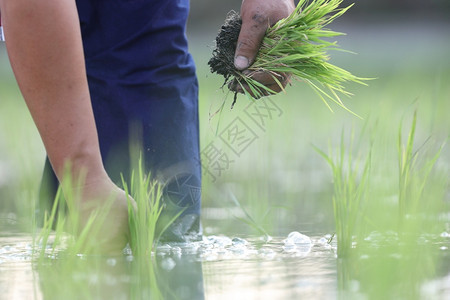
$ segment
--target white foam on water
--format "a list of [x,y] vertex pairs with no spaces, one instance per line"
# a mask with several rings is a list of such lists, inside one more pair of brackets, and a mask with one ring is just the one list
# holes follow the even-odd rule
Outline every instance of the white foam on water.
[[117,260],[113,258],[111,258],[107,259],[107,265],[108,265],[112,267],[116,266],[117,262]]
[[314,244],[309,236],[300,233],[296,231],[290,233],[284,241],[283,240],[284,244],[282,247],[284,252],[291,254],[295,256],[305,256],[309,254]]
[[176,263],[171,257],[167,257],[162,260],[160,264],[162,268],[168,271],[172,270],[176,265]]
[[292,232],[286,237],[285,244],[288,243],[292,243],[297,245],[300,244],[312,244],[312,242],[309,236],[307,236],[296,231]]
[[232,244],[235,245],[248,245],[248,241],[247,241],[244,239],[237,237],[236,237],[232,239]]

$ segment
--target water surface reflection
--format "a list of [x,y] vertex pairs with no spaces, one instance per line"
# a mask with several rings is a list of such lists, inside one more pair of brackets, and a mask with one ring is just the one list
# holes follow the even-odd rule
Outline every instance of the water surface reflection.
[[334,240],[330,245],[328,237],[320,236],[308,237],[292,233],[290,238],[277,237],[269,240],[258,237],[243,237],[208,236],[201,242],[185,244],[161,244],[150,257],[136,257],[128,253],[118,257],[82,256],[70,257],[64,254],[64,250],[37,263],[33,258],[31,237],[15,233],[11,236],[4,233],[0,237],[0,299],[304,299],[343,299],[376,298],[382,296],[387,299],[400,295],[416,298],[444,298],[450,294],[449,273],[448,237],[437,237],[425,248],[417,248],[412,257],[404,257],[396,252],[391,252],[395,247],[382,248],[369,244],[361,249],[357,256],[337,260]]

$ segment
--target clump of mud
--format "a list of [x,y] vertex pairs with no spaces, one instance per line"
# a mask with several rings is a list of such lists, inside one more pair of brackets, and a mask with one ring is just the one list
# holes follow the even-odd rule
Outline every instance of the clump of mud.
[[234,57],[238,39],[242,23],[241,16],[232,10],[228,15],[216,38],[216,46],[208,63],[212,73],[217,73],[224,76],[225,80],[223,86],[230,81],[230,77],[238,75],[241,72],[234,67]]

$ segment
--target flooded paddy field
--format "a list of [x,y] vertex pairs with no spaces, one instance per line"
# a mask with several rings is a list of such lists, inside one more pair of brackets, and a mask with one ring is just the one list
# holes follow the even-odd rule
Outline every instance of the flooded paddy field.
[[[338,24],[336,29],[348,33],[339,42],[342,47],[359,54],[339,53],[332,55],[334,62],[360,76],[377,78],[366,87],[352,86],[348,88],[355,96],[344,100],[348,107],[360,115],[362,120],[336,107],[331,113],[310,89],[296,81],[286,94],[253,103],[240,95],[234,109],[230,110],[232,95],[221,90],[222,79],[209,74],[206,64],[215,32],[191,33],[191,48],[198,67],[200,87],[200,113],[203,174],[202,207],[203,241],[184,244],[160,244],[146,257],[133,256],[128,249],[118,257],[66,256],[62,247],[55,253],[49,247],[45,259],[38,260],[34,251],[42,246],[33,246],[33,236],[38,230],[33,224],[33,211],[45,154],[36,130],[15,84],[6,56],[3,44],[0,48],[0,299],[399,299],[446,299],[450,297],[450,152],[448,142],[450,131],[450,73],[448,23],[426,21],[418,22]],[[369,153],[371,161],[370,175],[356,214],[339,222],[355,217],[354,231],[350,236],[350,249],[346,255],[338,257],[337,228],[333,205],[336,179],[327,163],[314,147],[339,158],[341,141],[346,145],[344,154],[353,153],[351,168],[360,172]],[[399,202],[404,196],[399,191],[399,130],[405,145],[415,111],[417,116],[413,153],[417,153],[417,164],[406,194],[406,202],[414,204],[399,218]],[[427,165],[438,154],[428,177],[422,176]],[[244,136],[229,135],[244,126],[247,130]],[[225,98],[227,103],[221,114],[214,114]]]
[[[450,238],[448,232],[428,241],[441,266],[435,276],[419,282],[407,282],[403,276],[395,277],[379,291],[373,292],[373,282],[357,275],[361,269],[377,268],[376,264],[394,265],[401,266],[403,258],[401,253],[389,252],[389,259],[385,261],[376,255],[370,256],[366,254],[353,259],[338,259],[336,255],[336,243],[330,240],[332,235],[308,237],[295,232],[284,238],[232,238],[224,236],[205,236],[202,242],[163,244],[159,245],[150,259],[135,257],[128,253],[118,257],[79,256],[72,258],[65,257],[63,250],[38,264],[34,262],[31,237],[18,234],[7,236],[3,232],[0,241],[0,293],[7,299],[62,299],[191,299],[229,299],[233,297],[240,299],[300,299],[304,298],[327,299],[360,299],[384,297],[387,291],[402,298],[409,296],[426,299],[445,299],[450,291],[448,274]],[[376,240],[374,234],[366,239],[374,247],[388,247],[386,240]],[[415,266],[419,270],[425,266]],[[419,251],[415,248],[411,253]]]

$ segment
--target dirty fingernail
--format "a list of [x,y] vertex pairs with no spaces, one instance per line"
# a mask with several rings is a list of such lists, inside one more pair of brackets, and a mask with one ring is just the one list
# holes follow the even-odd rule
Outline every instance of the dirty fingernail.
[[246,69],[249,65],[249,61],[246,57],[242,56],[236,56],[234,62],[235,67],[239,70],[241,70]]

